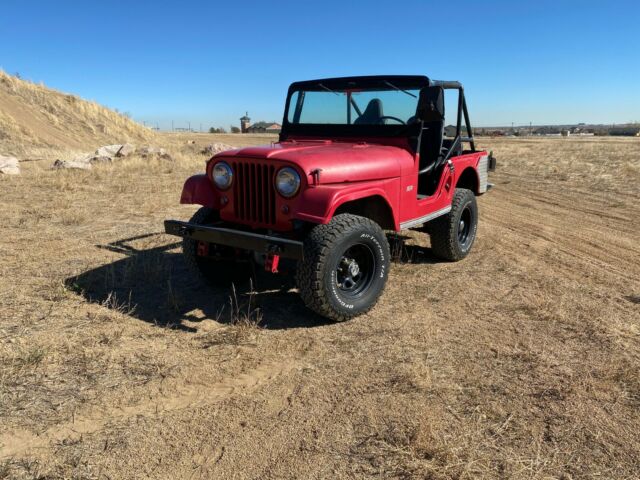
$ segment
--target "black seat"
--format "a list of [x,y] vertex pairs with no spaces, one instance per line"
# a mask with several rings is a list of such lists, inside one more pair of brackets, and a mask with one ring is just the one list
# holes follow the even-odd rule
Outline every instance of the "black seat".
[[353,123],[357,125],[363,124],[368,125],[376,125],[382,123],[381,117],[383,116],[383,110],[382,103],[380,99],[374,98],[368,104],[365,110]]
[[421,170],[428,166],[434,165],[442,154],[444,130],[444,119],[424,123],[421,143],[420,162],[420,170]]

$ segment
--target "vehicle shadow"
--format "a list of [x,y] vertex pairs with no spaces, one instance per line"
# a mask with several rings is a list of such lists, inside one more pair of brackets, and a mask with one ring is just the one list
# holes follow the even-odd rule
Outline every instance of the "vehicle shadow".
[[216,288],[206,284],[190,272],[183,261],[178,242],[145,249],[136,249],[131,243],[159,235],[153,233],[121,240],[96,247],[124,254],[123,258],[66,279],[65,286],[84,297],[87,301],[100,304],[110,309],[120,311],[140,320],[162,327],[193,331],[197,329],[184,324],[183,321],[196,322],[209,319],[225,324],[235,323],[239,316],[247,315],[253,319],[260,318],[259,327],[270,329],[307,328],[333,323],[315,314],[306,308],[294,290],[292,275],[274,275],[257,272],[253,279],[229,288]]
[[406,244],[411,237],[395,233],[388,233],[387,238],[390,248],[392,262],[402,264],[435,264],[444,262],[445,261],[435,256],[430,248],[414,244]]

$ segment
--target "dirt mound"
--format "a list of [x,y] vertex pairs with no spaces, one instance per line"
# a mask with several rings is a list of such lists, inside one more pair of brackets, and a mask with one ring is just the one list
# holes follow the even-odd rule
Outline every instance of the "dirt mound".
[[97,144],[132,143],[144,143],[155,139],[155,133],[123,115],[92,102],[14,77],[0,71],[0,153],[22,157],[34,154],[34,151],[50,149],[61,150],[86,150]]

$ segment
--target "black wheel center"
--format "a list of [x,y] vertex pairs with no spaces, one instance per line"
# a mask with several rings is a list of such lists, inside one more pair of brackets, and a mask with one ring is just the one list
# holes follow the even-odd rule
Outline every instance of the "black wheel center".
[[462,212],[459,223],[458,228],[458,232],[457,236],[459,244],[464,247],[470,238],[471,227],[472,223],[472,214],[471,210],[467,205]]
[[336,279],[339,290],[345,295],[352,297],[356,297],[362,294],[370,285],[374,275],[376,262],[375,257],[372,251],[367,245],[361,244],[357,244],[347,249],[341,257],[336,268]]

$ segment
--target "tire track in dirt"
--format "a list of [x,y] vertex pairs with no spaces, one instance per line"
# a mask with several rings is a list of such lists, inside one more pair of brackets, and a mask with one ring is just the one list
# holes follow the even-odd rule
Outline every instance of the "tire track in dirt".
[[286,374],[297,368],[298,363],[294,358],[284,361],[262,364],[251,371],[212,385],[192,384],[185,384],[170,395],[153,397],[137,404],[118,408],[110,407],[102,409],[95,407],[93,411],[75,415],[71,422],[56,424],[39,435],[26,430],[18,430],[0,435],[0,459],[6,459],[27,453],[33,450],[48,448],[51,444],[61,442],[71,437],[96,433],[112,423],[117,422],[121,423],[138,416],[156,416],[175,411],[206,406],[223,400],[233,395],[243,395],[252,392],[276,377]]
[[[634,282],[638,278],[637,264],[632,261],[640,257],[640,251],[631,237],[633,233],[627,233],[616,228],[617,235],[610,234],[611,228],[602,230],[602,218],[586,218],[569,207],[560,206],[553,208],[544,207],[537,209],[530,204],[540,200],[533,195],[527,195],[503,190],[500,201],[493,201],[487,217],[488,223],[505,229],[509,232],[508,236],[519,237],[524,240],[533,239],[536,248],[545,248],[543,244],[547,244],[547,248],[569,259],[561,262],[577,273],[583,272],[583,265],[588,265],[609,276]],[[519,246],[514,246],[513,251],[519,257],[523,256]],[[528,203],[524,204],[515,197],[525,197]]]

